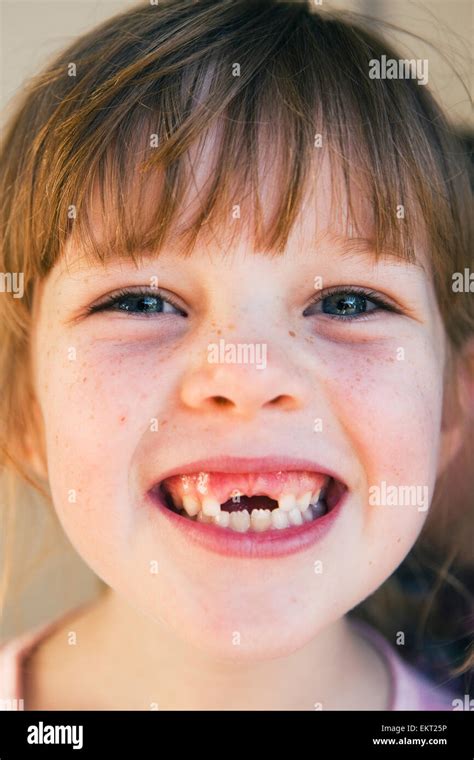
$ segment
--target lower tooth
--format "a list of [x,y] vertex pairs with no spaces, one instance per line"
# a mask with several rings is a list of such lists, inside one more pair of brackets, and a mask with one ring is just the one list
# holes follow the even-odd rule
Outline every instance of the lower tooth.
[[220,527],[224,528],[228,528],[230,523],[230,516],[229,512],[224,511],[220,511],[218,515],[213,518],[213,522]]
[[298,526],[303,524],[303,518],[301,512],[298,508],[294,508],[296,509],[291,510],[288,515],[288,518],[290,525]]
[[209,524],[213,522],[215,518],[213,518],[205,514],[201,511],[199,511],[196,518],[198,522]]
[[316,504],[312,504],[303,512],[297,507],[290,511],[286,511],[278,508],[271,511],[267,509],[255,509],[250,513],[246,510],[238,510],[230,513],[222,510],[215,516],[206,515],[201,509],[194,518],[199,522],[216,525],[223,528],[229,528],[240,533],[247,532],[250,528],[256,532],[262,532],[269,529],[282,529],[292,526],[298,526],[311,521],[327,513],[327,508],[322,500]]
[[250,515],[247,509],[243,510],[240,510],[230,513],[230,527],[234,530],[240,532],[245,532],[249,529],[250,525]]
[[302,513],[303,521],[305,522],[309,522],[313,520],[313,514],[312,509],[313,508],[309,507]]
[[259,532],[263,531],[271,527],[271,511],[267,509],[254,509],[251,513],[250,520],[251,518],[251,526],[254,531]]
[[277,529],[281,529],[285,528],[289,526],[288,513],[279,508],[273,510],[271,514],[272,526]]

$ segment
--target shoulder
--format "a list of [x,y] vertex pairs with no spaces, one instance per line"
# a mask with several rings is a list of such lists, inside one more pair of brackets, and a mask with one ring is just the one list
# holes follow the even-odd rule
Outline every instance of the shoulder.
[[50,622],[35,627],[14,637],[0,645],[0,710],[8,710],[23,709],[24,689],[22,680],[22,665],[24,660],[46,633],[51,626]]
[[[57,642],[64,640],[64,631],[91,607],[91,603],[87,602],[12,638],[0,645],[0,710],[17,710],[32,709],[36,709],[38,685],[53,679],[61,667],[54,667],[54,662],[58,663],[58,649]],[[43,678],[43,673],[47,673],[47,679]]]
[[454,694],[445,686],[441,684],[435,684],[424,675],[404,661],[393,651],[393,660],[392,669],[395,675],[396,688],[394,698],[394,705],[392,709],[399,710],[452,711],[454,704]]
[[447,686],[440,684],[435,684],[415,668],[407,663],[398,653],[394,647],[374,628],[366,623],[352,618],[351,623],[378,651],[380,655],[384,660],[390,674],[391,684],[391,700],[389,709],[393,711],[412,710],[434,711],[438,710],[449,711],[453,710],[455,696]]

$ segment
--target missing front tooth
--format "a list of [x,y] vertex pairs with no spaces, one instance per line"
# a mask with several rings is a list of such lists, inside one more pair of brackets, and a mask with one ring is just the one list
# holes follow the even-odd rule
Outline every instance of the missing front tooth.
[[270,497],[263,495],[258,495],[249,497],[241,494],[240,496],[231,498],[221,505],[221,510],[231,513],[240,510],[246,509],[250,512],[255,509],[267,509],[271,511],[278,508],[278,502]]

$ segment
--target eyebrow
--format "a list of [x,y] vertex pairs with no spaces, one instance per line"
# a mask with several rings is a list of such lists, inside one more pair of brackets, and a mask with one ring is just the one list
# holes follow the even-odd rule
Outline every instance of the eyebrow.
[[[376,257],[374,241],[367,237],[349,237],[326,231],[315,238],[310,250],[315,256],[321,253],[321,246],[325,249],[330,248],[335,254],[344,258],[351,258],[360,259],[365,262],[377,263],[379,261],[388,261],[415,268],[425,270],[425,266],[417,257],[415,261],[410,261],[396,250],[388,248]],[[69,239],[68,243],[76,248],[82,255],[74,256],[73,260],[68,260],[66,266],[68,273],[72,274],[93,269],[101,270],[111,265],[117,265],[121,263],[129,263],[139,270],[140,258],[148,263],[154,259],[159,259],[161,253],[174,249],[171,241],[169,249],[164,248],[158,255],[145,246],[138,245],[133,250],[132,255],[124,252],[111,252],[111,247],[109,243],[96,243],[97,250],[102,258],[84,253],[80,242]],[[137,257],[135,262],[132,256]],[[253,253],[258,255],[258,250]]]
[[375,244],[373,240],[367,237],[347,237],[332,233],[325,233],[316,238],[316,242],[314,250],[315,255],[319,252],[320,246],[337,248],[337,254],[344,258],[353,258],[371,262],[388,261],[415,268],[425,270],[423,262],[416,256],[414,261],[410,261],[397,250],[388,247],[376,257],[375,251]]

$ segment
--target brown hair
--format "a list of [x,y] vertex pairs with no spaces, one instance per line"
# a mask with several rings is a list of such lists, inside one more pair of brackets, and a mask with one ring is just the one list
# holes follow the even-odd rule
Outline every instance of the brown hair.
[[[410,79],[370,79],[369,60],[398,56],[387,43],[353,15],[325,12],[306,1],[248,0],[163,0],[157,5],[141,5],[111,19],[75,41],[26,87],[6,130],[0,159],[1,229],[1,270],[24,273],[24,298],[0,298],[0,374],[3,389],[0,401],[0,464],[48,491],[21,462],[24,442],[32,434],[34,395],[29,364],[29,341],[35,285],[50,272],[71,235],[77,236],[86,255],[104,260],[110,255],[133,256],[146,247],[158,255],[170,238],[189,256],[198,238],[229,218],[236,198],[251,208],[255,249],[279,256],[303,204],[304,191],[314,181],[319,159],[327,155],[333,171],[341,176],[349,213],[346,221],[357,234],[360,228],[353,190],[367,198],[372,210],[374,255],[393,254],[412,261],[421,229],[425,233],[431,255],[432,275],[449,343],[455,355],[474,332],[474,307],[468,293],[452,293],[452,275],[469,267],[471,234],[469,180],[463,148],[427,88]],[[184,225],[183,202],[194,181],[194,162],[212,128],[218,135],[212,171],[199,195],[197,213]],[[278,175],[278,195],[270,222],[264,225],[259,170],[265,139],[270,139],[272,172]],[[358,610],[375,620],[396,577],[378,592]],[[397,609],[383,618],[391,621],[391,636],[399,627],[403,593],[397,596]],[[99,212],[106,225],[103,239],[95,238],[91,216]],[[156,203],[151,213],[143,193],[154,180]],[[433,546],[429,524],[420,544]],[[408,211],[402,222],[395,213],[401,203]],[[465,503],[459,525],[470,518]],[[315,148],[315,135],[320,133],[322,148]],[[332,203],[334,216],[344,204]],[[466,624],[463,612],[455,623]]]

